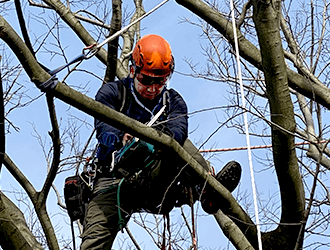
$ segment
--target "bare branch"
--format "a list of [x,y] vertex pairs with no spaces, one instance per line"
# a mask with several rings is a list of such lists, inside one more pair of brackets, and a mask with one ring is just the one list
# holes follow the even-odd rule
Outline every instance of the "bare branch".
[[244,234],[234,222],[220,210],[218,210],[218,211],[214,216],[224,233],[230,240],[235,247],[236,249],[245,250],[252,250],[254,249],[250,242],[247,239]]
[[33,186],[24,175],[18,168],[11,160],[7,155],[5,155],[4,160],[4,164],[8,170],[20,184],[26,192],[30,198],[34,206],[40,222],[42,226],[48,242],[50,248],[55,249],[59,249],[58,244],[54,230],[49,217],[47,213],[45,203],[39,201],[39,195],[36,191]]
[[53,157],[51,167],[48,174],[44,185],[39,198],[41,202],[45,203],[50,189],[54,180],[56,176],[60,160],[61,147],[61,143],[60,138],[55,109],[53,101],[53,96],[50,94],[46,95],[50,118],[52,126],[52,132],[49,133],[52,139],[53,145]]

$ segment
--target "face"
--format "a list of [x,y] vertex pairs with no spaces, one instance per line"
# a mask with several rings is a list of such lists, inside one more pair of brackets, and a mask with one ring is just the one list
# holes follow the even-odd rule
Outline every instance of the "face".
[[165,86],[165,82],[159,79],[150,77],[142,76],[138,73],[134,78],[134,84],[135,88],[137,91],[144,99],[148,100],[152,100],[158,96],[163,90]]

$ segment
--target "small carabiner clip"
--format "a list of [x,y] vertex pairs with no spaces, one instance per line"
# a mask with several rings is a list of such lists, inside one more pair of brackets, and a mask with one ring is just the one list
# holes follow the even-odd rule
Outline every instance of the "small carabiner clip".
[[[85,55],[85,59],[88,59],[92,57],[98,52],[99,48],[98,48],[96,43],[85,47],[84,49],[83,47],[83,54]],[[84,52],[87,50],[88,50],[88,52]]]

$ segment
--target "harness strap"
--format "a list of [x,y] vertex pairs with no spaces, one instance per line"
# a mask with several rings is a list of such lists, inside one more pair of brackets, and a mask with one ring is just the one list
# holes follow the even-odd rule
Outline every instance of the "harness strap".
[[55,75],[52,75],[48,80],[43,83],[36,85],[42,92],[47,92],[52,90],[55,89],[56,86],[58,82],[58,80]]
[[125,87],[123,82],[120,79],[118,84],[119,94],[119,99],[121,102],[121,106],[119,110],[119,112],[123,112],[126,102],[126,94],[127,96],[126,91],[127,91],[126,87]]
[[71,224],[71,230],[72,238],[73,250],[76,250],[75,235],[74,231],[74,227],[72,219],[70,219],[71,221],[70,226]]
[[37,85],[38,88],[43,92],[47,92],[52,90],[55,89],[56,86],[58,82],[58,79],[56,78],[56,74],[72,64],[83,60],[87,58],[87,54],[83,53],[82,54],[78,56],[66,64],[56,69],[48,71],[48,72],[51,76],[48,80],[43,83]]
[[54,75],[59,72],[61,71],[72,64],[83,60],[87,58],[85,53],[81,53],[83,54],[79,55],[70,61],[66,64],[57,68],[58,69],[50,70],[48,73],[52,75]]
[[170,101],[169,91],[166,89],[163,94],[162,100],[163,102],[163,106],[168,106],[168,110],[169,108]]

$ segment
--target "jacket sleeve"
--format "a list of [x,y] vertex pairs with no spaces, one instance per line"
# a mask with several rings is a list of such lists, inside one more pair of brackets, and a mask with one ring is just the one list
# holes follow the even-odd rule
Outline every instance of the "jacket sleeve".
[[[96,136],[100,145],[99,151],[98,152],[98,156],[100,160],[106,160],[109,153],[122,146],[122,138],[124,133],[120,130],[102,121],[95,119]],[[95,100],[100,102],[105,105],[116,110],[117,110],[119,105],[120,105],[120,101],[118,95],[119,90],[118,89],[118,83],[114,82],[112,83],[108,83],[103,85],[99,90],[96,95]]]
[[169,109],[168,113],[167,122],[166,124],[168,129],[172,132],[174,139],[177,140],[182,146],[188,135],[188,125],[187,106],[185,102],[179,93],[172,89],[170,91]]

